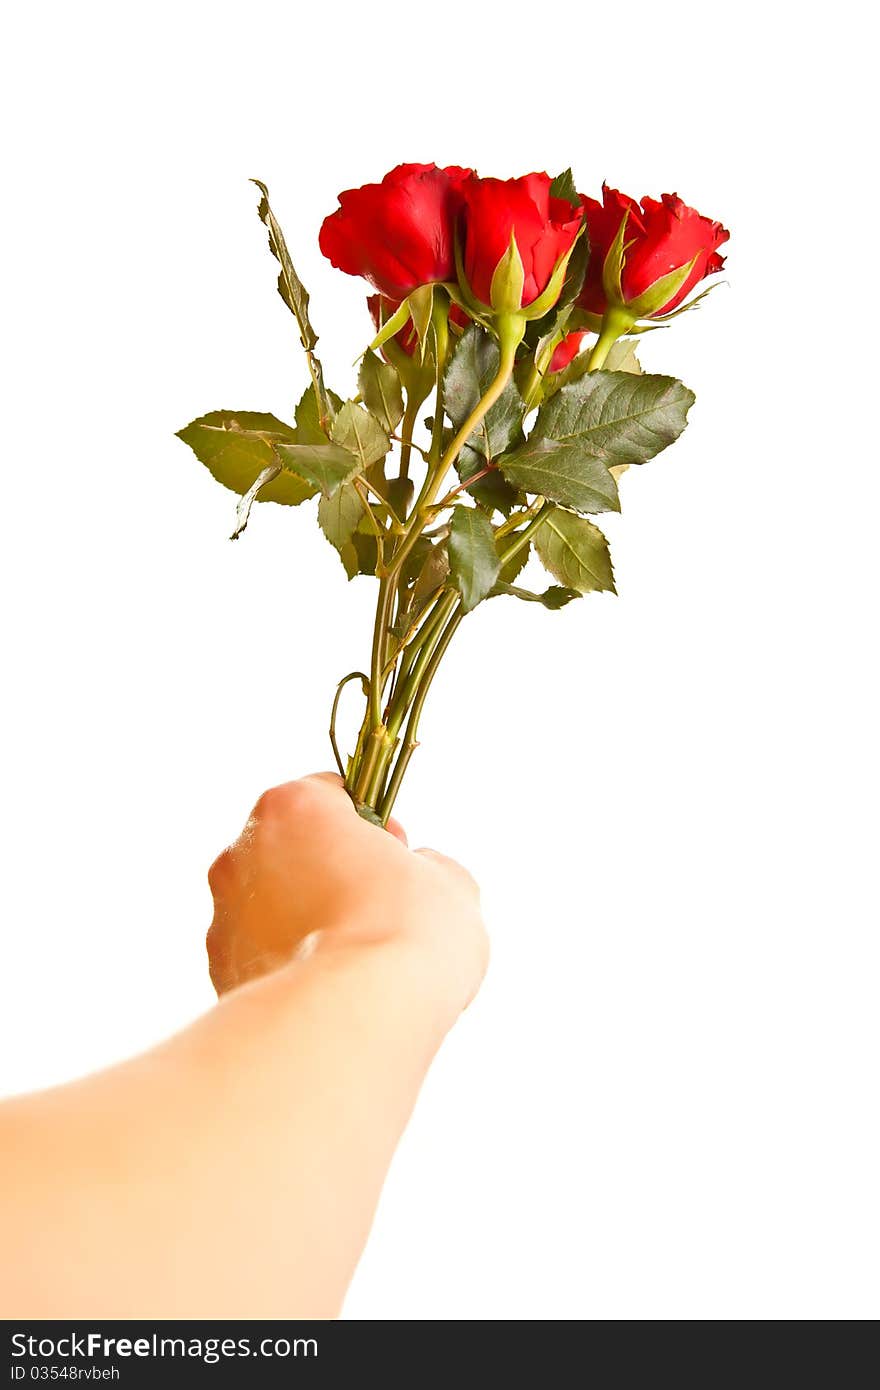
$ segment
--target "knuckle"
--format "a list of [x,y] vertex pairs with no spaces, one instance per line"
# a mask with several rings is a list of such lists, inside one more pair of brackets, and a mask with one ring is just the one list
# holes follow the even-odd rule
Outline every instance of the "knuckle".
[[302,782],[289,782],[266,790],[259,797],[254,809],[254,815],[261,819],[275,819],[288,815],[299,813],[307,803],[311,794],[310,789]]

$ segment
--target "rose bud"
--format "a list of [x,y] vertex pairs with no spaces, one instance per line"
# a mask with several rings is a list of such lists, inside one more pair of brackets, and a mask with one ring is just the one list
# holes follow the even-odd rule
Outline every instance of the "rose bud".
[[423,286],[455,280],[454,244],[456,219],[461,206],[461,187],[471,176],[471,171],[453,166],[443,170],[432,164],[402,164],[388,173],[381,182],[340,193],[338,209],[324,220],[319,237],[320,249],[337,269],[367,278],[382,295],[399,302]]
[[551,178],[545,173],[535,173],[511,180],[481,179],[475,176],[462,185],[461,243],[457,261],[459,288],[466,308],[512,338],[518,328],[520,340],[527,320],[541,318],[558,300],[570,255],[583,226],[582,210],[550,194]]
[[730,237],[726,229],[690,208],[676,195],[664,194],[659,201],[646,197],[639,204],[632,198],[604,185],[602,202],[583,197],[591,254],[585,282],[578,302],[581,308],[601,318],[609,307],[626,308],[633,320],[661,317],[674,311],[704,277],[720,270],[725,262],[716,249]]

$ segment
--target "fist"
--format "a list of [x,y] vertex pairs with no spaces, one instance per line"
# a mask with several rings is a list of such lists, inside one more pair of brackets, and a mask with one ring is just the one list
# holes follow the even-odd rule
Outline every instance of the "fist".
[[393,822],[388,832],[359,818],[337,775],[318,774],[271,789],[260,797],[237,841],[217,857],[208,874],[215,910],[207,941],[211,979],[219,994],[319,950],[396,944],[412,950],[430,967],[429,975],[442,987],[458,995],[461,1009],[475,993],[487,966],[488,948],[475,881],[458,863],[431,850],[409,851],[402,828]]

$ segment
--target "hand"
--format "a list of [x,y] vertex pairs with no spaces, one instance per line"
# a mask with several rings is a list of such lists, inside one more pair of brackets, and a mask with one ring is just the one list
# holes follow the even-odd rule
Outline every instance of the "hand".
[[397,944],[428,967],[422,977],[448,992],[450,1005],[459,1012],[475,994],[487,966],[488,948],[475,881],[459,864],[429,849],[408,850],[403,829],[394,821],[385,832],[359,817],[336,774],[318,774],[271,789],[260,797],[239,839],[219,856],[208,872],[215,914],[207,939],[211,978],[219,994],[316,951],[351,945]]

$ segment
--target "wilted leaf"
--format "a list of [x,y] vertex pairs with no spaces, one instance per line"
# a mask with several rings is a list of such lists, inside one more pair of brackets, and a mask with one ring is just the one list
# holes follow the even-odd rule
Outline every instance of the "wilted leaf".
[[[297,443],[297,431],[273,415],[259,412],[221,410],[210,413],[195,420],[178,432],[178,437],[189,446],[218,482],[240,495],[246,494],[265,470],[280,462],[275,445],[280,442]],[[260,488],[260,501],[273,501],[286,505],[297,505],[313,495],[317,489],[315,484],[301,475],[286,470]]]
[[530,591],[499,580],[494,586],[491,592],[491,596],[504,595],[513,596],[525,601],[541,603],[545,608],[552,610],[558,610],[574,599],[579,598],[580,594],[576,591],[567,587],[551,586],[542,593]]
[[333,409],[329,395],[324,384],[321,364],[313,353],[318,339],[310,321],[308,310],[309,296],[295,270],[281,229],[271,209],[267,186],[258,179],[253,179],[261,194],[258,210],[258,214],[268,231],[270,250],[279,263],[278,292],[296,318],[303,347],[307,353],[314,382],[316,386],[321,417],[328,420],[332,417]]
[[270,249],[280,265],[278,284],[279,294],[297,319],[304,349],[313,350],[319,340],[310,322],[308,313],[309,297],[293,266],[282,231],[270,207],[267,186],[259,180],[252,179],[262,194],[257,213],[268,229]]
[[424,561],[416,579],[413,589],[413,599],[418,604],[423,604],[444,584],[450,572],[450,559],[445,541],[437,541],[431,548]]
[[243,533],[247,526],[252,505],[261,489],[279,475],[281,471],[281,463],[274,463],[269,465],[263,470],[249,489],[241,498],[236,508],[236,522],[229,539],[236,540]]
[[337,412],[331,431],[332,440],[357,458],[361,472],[385,457],[390,445],[389,437],[376,418],[353,401],[347,401]]

